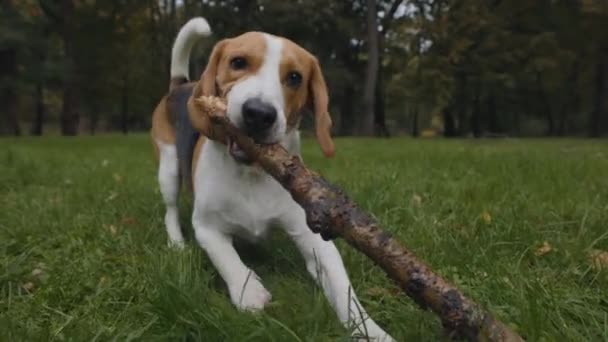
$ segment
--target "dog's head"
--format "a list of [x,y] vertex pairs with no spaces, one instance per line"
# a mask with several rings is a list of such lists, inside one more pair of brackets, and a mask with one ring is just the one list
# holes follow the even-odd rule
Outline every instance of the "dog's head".
[[[328,97],[326,84],[317,59],[303,48],[287,39],[259,32],[249,32],[234,38],[226,39],[219,42],[214,47],[205,70],[193,96],[207,95],[224,97],[227,101],[227,115],[235,125],[244,131],[257,142],[265,144],[278,143],[291,131],[298,128],[302,112],[308,108],[314,113],[316,136],[324,155],[330,158],[334,153],[334,146],[330,132],[332,123],[328,111]],[[231,147],[232,156],[238,160],[244,158],[243,152]],[[194,123],[195,127],[204,130],[205,123]]]

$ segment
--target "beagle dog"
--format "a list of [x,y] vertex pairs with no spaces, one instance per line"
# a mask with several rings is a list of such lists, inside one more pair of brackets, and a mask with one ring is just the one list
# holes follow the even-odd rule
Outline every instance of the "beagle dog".
[[219,41],[214,47],[200,81],[188,82],[188,64],[192,47],[198,39],[210,35],[211,31],[205,18],[194,18],[185,24],[177,35],[172,51],[170,92],[161,99],[153,114],[151,134],[159,162],[158,179],[166,210],[164,218],[170,245],[181,247],[184,241],[178,218],[178,198],[182,180],[194,193],[192,221],[196,239],[226,283],[232,303],[241,310],[254,311],[263,309],[271,300],[271,295],[259,278],[241,259],[233,246],[233,236],[255,241],[265,236],[272,226],[281,227],[293,241],[305,259],[307,269],[321,287],[341,322],[353,331],[353,336],[364,340],[389,341],[394,340],[368,316],[353,291],[341,257],[333,242],[324,240],[308,228],[304,211],[283,187],[252,162],[236,144],[204,139],[212,134],[208,120],[189,109],[192,98],[204,95],[222,96],[227,102],[227,114],[232,122],[258,142],[264,144],[280,143],[293,155],[300,155],[299,123],[303,111],[310,107],[314,115],[317,139],[324,154],[330,158],[335,151],[330,135],[331,119],[328,113],[328,94],[322,71],[315,57],[290,40],[261,32],[248,32],[236,37]]

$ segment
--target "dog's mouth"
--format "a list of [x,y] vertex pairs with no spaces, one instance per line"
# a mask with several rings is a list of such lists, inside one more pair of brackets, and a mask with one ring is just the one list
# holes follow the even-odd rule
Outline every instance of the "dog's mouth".
[[[245,165],[249,165],[253,164],[255,160],[249,157],[245,151],[241,149],[239,145],[234,141],[228,137],[227,142],[227,146],[228,154],[237,162]],[[270,142],[258,141],[258,139],[252,137],[256,145],[270,145],[275,142]]]
[[228,139],[227,144],[228,152],[233,158],[233,159],[239,163],[247,165],[251,165],[253,163],[253,159],[252,159],[240,148],[236,142],[230,139]]

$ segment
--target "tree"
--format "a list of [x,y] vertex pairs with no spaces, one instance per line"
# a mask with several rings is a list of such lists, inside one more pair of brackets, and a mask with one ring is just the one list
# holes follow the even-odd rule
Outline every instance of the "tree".
[[598,137],[608,131],[608,99],[608,13],[608,2],[597,0],[587,0],[582,1],[584,14],[586,25],[586,32],[590,38],[591,46],[591,54],[594,70],[592,107],[588,122],[588,134],[592,137]]
[[377,17],[376,0],[366,0],[367,8],[367,64],[365,81],[364,86],[362,119],[360,121],[359,135],[374,135],[374,120],[376,85],[378,75],[379,63],[379,54],[377,24]]
[[0,102],[3,106],[0,110],[0,134],[17,135],[21,135],[21,129],[19,124],[18,107],[18,89],[19,83],[18,78],[19,74],[18,69],[18,46],[24,39],[20,31],[23,27],[23,23],[19,14],[13,4],[5,1],[6,2],[0,9],[0,20],[9,24],[6,30],[0,31]]
[[388,9],[382,11],[383,16],[380,22],[381,27],[378,33],[378,47],[379,57],[378,74],[376,82],[374,116],[375,135],[380,136],[389,137],[390,133],[387,127],[386,120],[385,104],[386,90],[385,92],[386,85],[384,79],[384,67],[383,58],[387,49],[386,42],[386,37],[390,32],[391,25],[396,21],[395,15],[397,11],[402,5],[404,1],[402,0],[393,0]]
[[59,2],[53,2],[46,0],[39,0],[40,6],[46,15],[53,23],[54,28],[59,34],[62,40],[64,56],[63,63],[63,94],[62,109],[60,117],[60,125],[62,135],[77,135],[78,131],[80,116],[78,106],[78,88],[79,82],[76,61],[76,55],[78,50],[75,44],[75,38],[78,28],[75,4],[73,0],[62,0]]
[[15,47],[5,47],[0,49],[0,77],[1,81],[0,88],[0,101],[3,105],[4,119],[6,126],[0,133],[5,133],[18,136],[22,134],[18,120],[17,107],[17,92],[14,85],[12,84],[17,74],[17,51]]

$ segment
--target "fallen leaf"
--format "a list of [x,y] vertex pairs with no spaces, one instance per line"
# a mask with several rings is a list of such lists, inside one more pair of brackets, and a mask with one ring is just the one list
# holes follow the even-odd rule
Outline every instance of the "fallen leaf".
[[485,211],[481,213],[480,216],[481,219],[484,223],[489,224],[492,222],[492,218],[491,214],[487,211]]
[[35,286],[36,285],[32,282],[28,282],[22,285],[22,287],[23,289],[29,293],[30,293],[34,290]]
[[137,224],[136,218],[128,216],[122,218],[121,223],[123,225],[127,225],[132,226]]
[[118,231],[116,227],[117,226],[112,225],[108,225],[104,224],[103,227],[111,233],[111,235],[115,236],[116,235]]
[[553,250],[552,246],[546,241],[544,241],[542,245],[535,251],[535,255],[539,257],[547,254]]
[[115,192],[111,192],[109,196],[106,198],[106,202],[108,202],[113,200],[119,195]]
[[420,207],[422,203],[422,197],[420,195],[416,194],[415,193],[412,197],[413,204],[417,207]]
[[118,183],[122,182],[123,179],[121,175],[117,173],[114,173],[113,176],[114,180]]
[[36,268],[32,270],[31,275],[34,277],[38,278],[43,275],[43,270],[39,268]]
[[594,269],[599,270],[608,270],[608,251],[607,251],[595,249],[589,252],[589,258],[591,262]]

